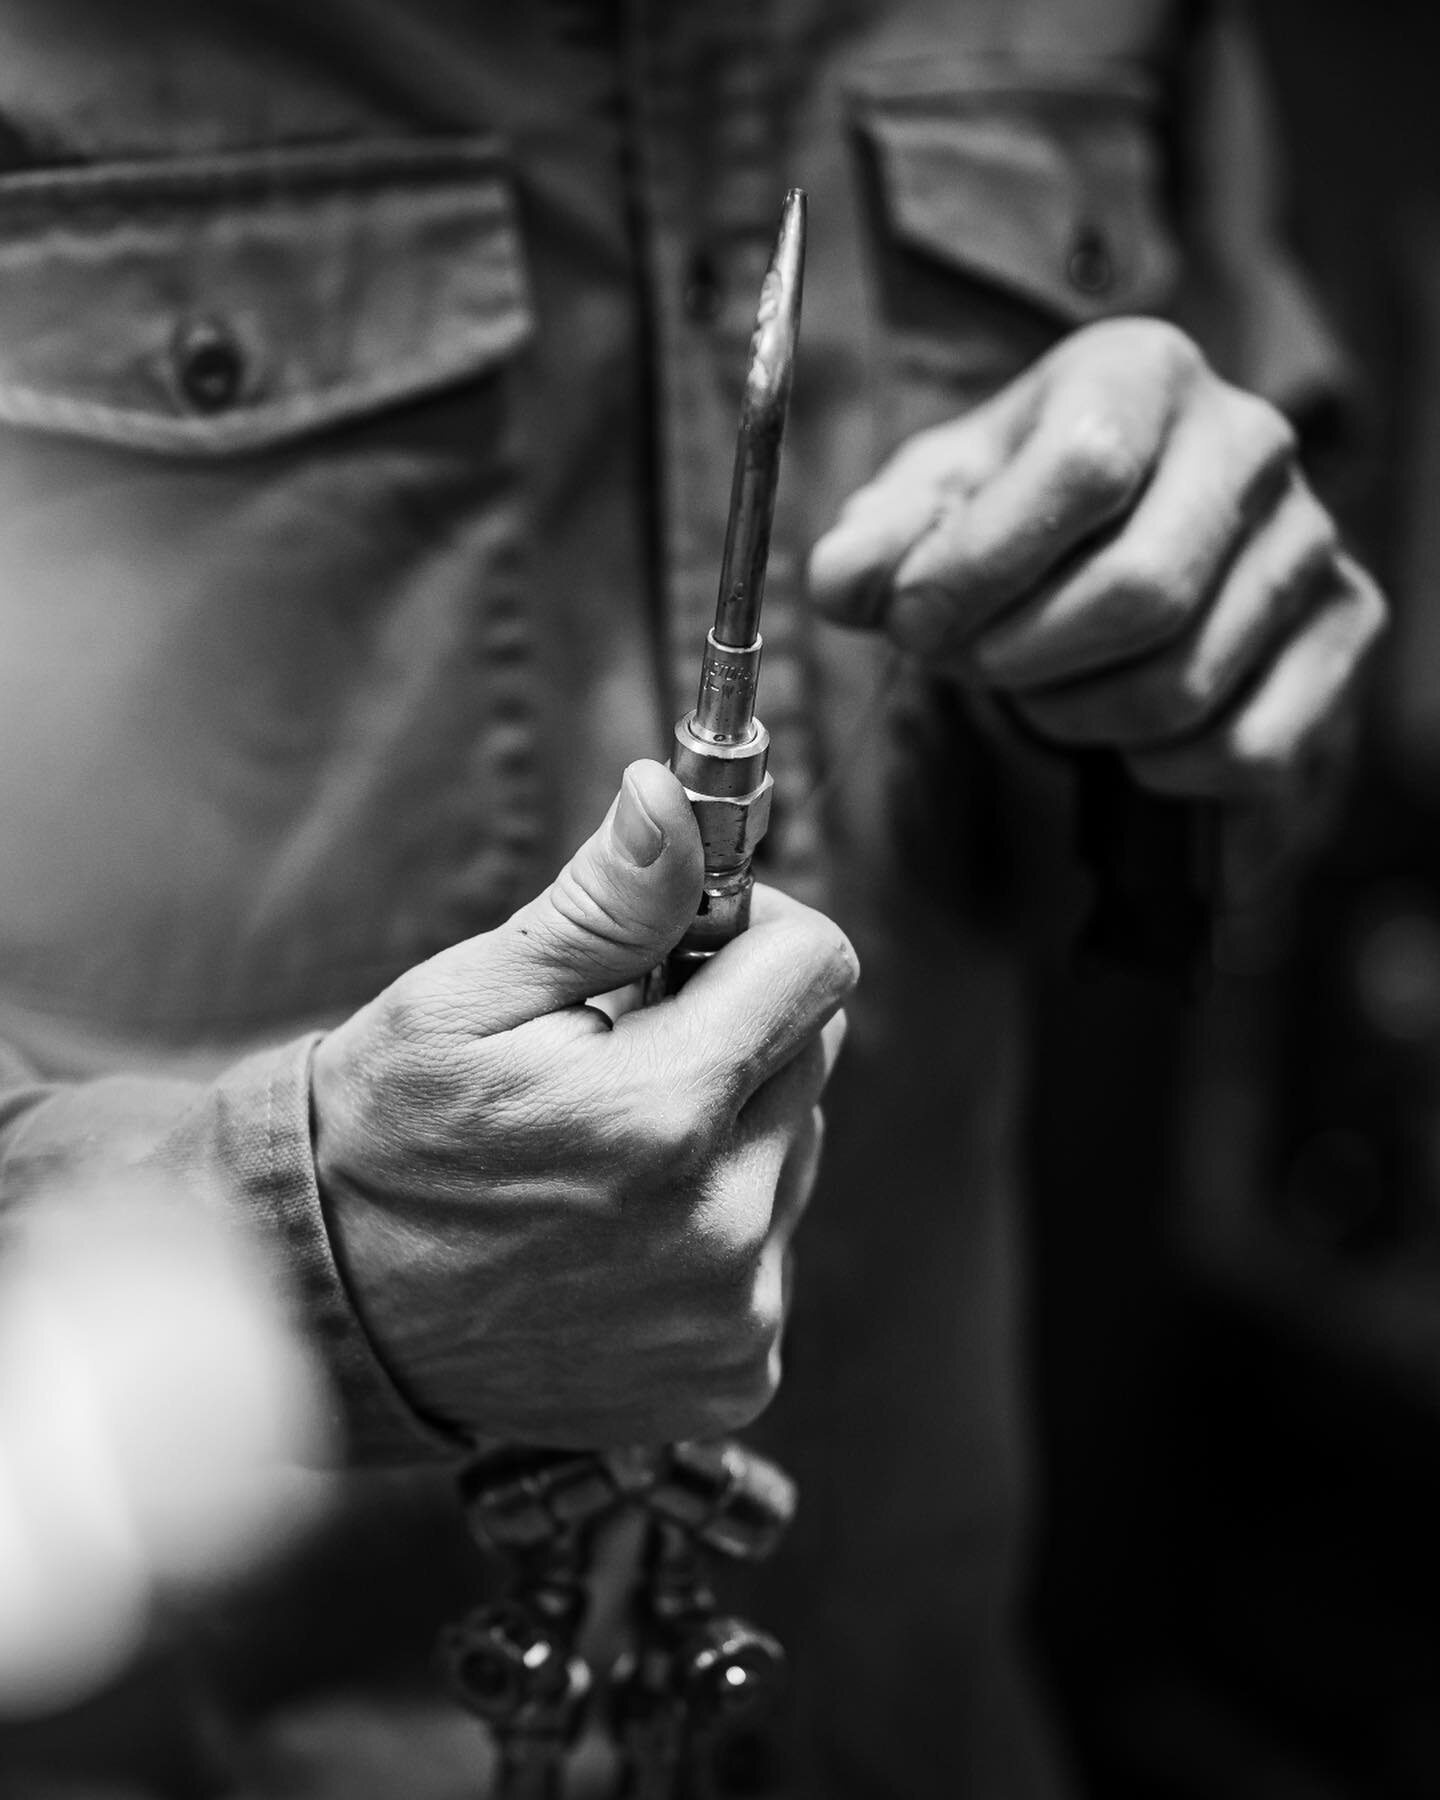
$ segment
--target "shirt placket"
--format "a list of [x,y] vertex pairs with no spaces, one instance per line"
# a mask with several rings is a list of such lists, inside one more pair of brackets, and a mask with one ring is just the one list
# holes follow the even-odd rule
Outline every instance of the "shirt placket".
[[[656,376],[657,547],[670,701],[677,714],[694,703],[701,646],[713,618],[742,382],[757,301],[789,179],[780,99],[786,58],[772,0],[735,0],[723,7],[658,0],[628,0],[627,30],[638,206],[645,247]],[[776,783],[774,821],[760,860],[765,873],[812,902],[823,899],[823,854],[816,794],[815,666],[800,588],[801,562],[782,477],[766,587],[760,713],[773,737],[771,767]]]

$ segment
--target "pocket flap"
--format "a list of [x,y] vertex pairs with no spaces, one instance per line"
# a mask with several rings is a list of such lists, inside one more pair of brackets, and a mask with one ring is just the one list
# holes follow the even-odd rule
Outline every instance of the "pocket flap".
[[257,449],[481,373],[515,350],[532,328],[508,176],[493,139],[466,139],[295,148],[29,171],[0,177],[0,422],[97,438],[160,452],[215,454]]
[[891,235],[908,248],[1003,288],[1071,324],[1116,313],[1156,310],[1170,295],[1179,260],[1161,208],[1153,136],[1141,97],[1127,86],[972,83],[951,88],[868,88],[856,96],[857,122],[872,145]]

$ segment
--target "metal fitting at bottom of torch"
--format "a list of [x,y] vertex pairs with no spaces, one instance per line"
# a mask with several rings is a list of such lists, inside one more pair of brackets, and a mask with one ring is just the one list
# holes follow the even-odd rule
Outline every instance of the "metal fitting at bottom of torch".
[[697,914],[647,990],[646,1004],[679,991],[692,976],[748,928],[754,882],[748,856],[740,866],[726,873],[707,876]]
[[748,928],[753,884],[748,858],[743,865],[727,873],[707,876],[698,911],[673,954],[677,957],[697,961],[707,960]]

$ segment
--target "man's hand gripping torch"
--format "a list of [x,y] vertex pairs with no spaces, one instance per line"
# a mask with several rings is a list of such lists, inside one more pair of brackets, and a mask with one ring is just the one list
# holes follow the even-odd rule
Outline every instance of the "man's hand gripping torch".
[[[631,1645],[614,1672],[610,1719],[619,1742],[622,1795],[638,1800],[711,1791],[704,1771],[727,1727],[774,1690],[784,1657],[767,1633],[721,1612],[706,1575],[710,1557],[758,1562],[774,1548],[794,1511],[795,1488],[782,1471],[733,1441],[578,1453],[507,1447],[474,1459],[462,1474],[462,1497],[475,1539],[508,1562],[514,1575],[503,1597],[450,1629],[441,1645],[451,1689],[493,1729],[500,1755],[497,1792],[507,1800],[559,1800],[567,1750],[579,1731],[592,1680],[579,1650],[592,1557],[599,1529],[624,1508],[638,1509],[648,1518],[642,1587],[633,1607]],[[799,324],[805,249],[805,196],[791,190],[762,288],[744,387],[715,622],[706,639],[697,703],[676,726],[669,765],[690,796],[703,843],[705,879],[698,913],[680,943],[647,984],[646,1003],[664,999],[749,925],[752,860],[769,822],[773,780],[768,771],[769,734],[754,713],[762,646],[759,623]]]

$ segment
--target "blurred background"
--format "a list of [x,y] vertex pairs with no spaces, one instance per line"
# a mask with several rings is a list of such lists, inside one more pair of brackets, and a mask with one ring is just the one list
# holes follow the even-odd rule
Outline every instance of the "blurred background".
[[1355,359],[1363,417],[1357,451],[1316,471],[1363,559],[1378,571],[1397,609],[1345,825],[1280,933],[1232,949],[1196,1020],[1175,994],[1137,980],[1055,973],[1047,985],[1034,1149],[1035,1363],[1047,1479],[1034,1623],[1089,1792],[1117,1800],[1431,1800],[1440,1790],[1440,938],[1440,10],[1421,0],[1254,0],[1288,164],[1291,234]]
[[[1361,408],[1359,441],[1316,476],[1396,605],[1347,818],[1281,932],[1232,947],[1198,1012],[1166,985],[1055,968],[1045,980],[1035,1082],[1032,1351],[1045,1485],[1032,1613],[1037,1652],[1054,1685],[1084,1792],[1110,1800],[1433,1800],[1440,1792],[1440,1062],[1440,129],[1440,11],[1431,0],[1254,0],[1289,169],[1291,234],[1354,358]],[[106,1562],[115,1599],[105,1641],[82,1649],[120,1667],[148,1630],[148,1661],[92,1702],[83,1734],[66,1715],[0,1726],[0,1743],[16,1766],[91,1736],[127,1745],[194,1686],[198,1649],[179,1571],[137,1569]],[[310,1602],[340,1637],[374,1598],[346,1587],[340,1543]],[[294,1673],[295,1646],[275,1641],[250,1675],[254,1711]],[[337,1721],[382,1793],[402,1791],[362,1719]],[[397,1641],[428,1617],[435,1595],[407,1591],[392,1622]],[[156,1585],[181,1619],[171,1641],[147,1614]],[[189,1767],[149,1770],[157,1783],[199,1786]],[[49,1666],[62,1683],[75,1654],[62,1645]],[[467,1553],[457,1537],[451,1580],[459,1591]],[[223,1666],[228,1646],[218,1634],[206,1655]],[[164,1663],[172,1685],[143,1684]]]

